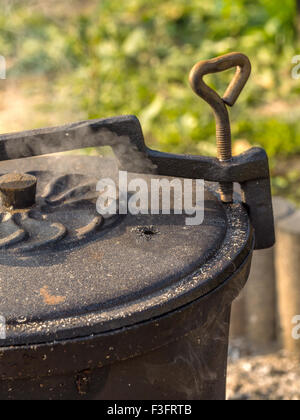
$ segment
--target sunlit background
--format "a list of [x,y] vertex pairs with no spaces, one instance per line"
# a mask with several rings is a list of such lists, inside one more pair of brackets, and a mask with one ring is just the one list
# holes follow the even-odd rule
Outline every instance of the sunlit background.
[[[82,119],[112,116],[120,114],[136,114],[141,121],[148,144],[165,151],[215,155],[214,119],[208,105],[195,96],[188,85],[188,73],[197,60],[210,58],[232,51],[241,51],[248,55],[253,65],[252,77],[231,113],[234,148],[235,153],[245,150],[250,144],[263,145],[271,158],[274,191],[300,202],[300,187],[299,183],[300,163],[296,156],[300,151],[300,80],[292,78],[292,70],[297,71],[291,59],[300,53],[298,23],[300,19],[296,0],[260,0],[255,2],[248,0],[217,0],[212,2],[195,0],[129,0],[122,2],[115,0],[73,0],[69,1],[49,0],[0,0],[0,53],[7,61],[7,80],[0,80],[0,129],[2,133],[60,124]],[[222,93],[233,74],[229,73],[207,78],[212,86]]]

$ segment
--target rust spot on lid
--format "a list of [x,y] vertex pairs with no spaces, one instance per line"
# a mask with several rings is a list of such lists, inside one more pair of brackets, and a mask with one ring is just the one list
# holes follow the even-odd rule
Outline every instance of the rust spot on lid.
[[66,298],[67,297],[59,296],[54,296],[49,293],[48,286],[46,286],[41,289],[40,290],[40,294],[43,298],[46,305],[57,305],[65,302]]

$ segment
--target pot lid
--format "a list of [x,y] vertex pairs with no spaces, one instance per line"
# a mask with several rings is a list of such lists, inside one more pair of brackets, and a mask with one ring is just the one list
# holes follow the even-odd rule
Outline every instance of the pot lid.
[[[6,319],[7,338],[0,341],[0,346],[31,344],[91,335],[124,327],[167,313],[212,291],[228,278],[242,262],[252,246],[251,235],[247,213],[240,203],[224,205],[219,201],[212,184],[206,183],[205,190],[204,221],[200,226],[186,226],[185,215],[119,215],[106,219],[96,212],[96,183],[101,178],[117,178],[118,170],[115,160],[84,156],[49,156],[4,162],[0,166],[1,174],[16,172],[27,174],[29,185],[33,176],[37,178],[36,203],[30,210],[11,211],[9,215],[3,211],[0,215],[0,315]],[[146,181],[150,181],[150,175],[143,175]]]

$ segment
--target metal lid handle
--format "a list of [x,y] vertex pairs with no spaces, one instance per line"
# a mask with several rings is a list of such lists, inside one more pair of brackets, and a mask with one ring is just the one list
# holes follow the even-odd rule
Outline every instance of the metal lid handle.
[[[221,162],[230,160],[232,156],[231,141],[231,131],[228,111],[225,105],[233,106],[238,98],[250,75],[251,71],[251,64],[247,56],[241,53],[231,53],[220,57],[209,60],[201,61],[196,64],[191,71],[189,79],[191,86],[195,93],[207,102],[212,108],[214,112],[216,123],[216,133],[218,158]],[[222,98],[203,81],[203,77],[208,74],[221,72],[235,67],[237,67],[235,75]],[[228,184],[221,184],[221,197],[224,202],[232,202],[232,185]]]

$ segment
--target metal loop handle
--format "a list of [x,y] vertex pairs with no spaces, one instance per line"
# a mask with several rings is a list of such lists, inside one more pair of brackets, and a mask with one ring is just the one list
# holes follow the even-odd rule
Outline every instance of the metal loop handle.
[[[215,101],[216,103],[224,102],[230,106],[234,105],[249,78],[251,71],[251,64],[247,56],[241,53],[237,53],[235,52],[212,59],[198,62],[193,68],[190,73],[190,82],[192,87],[196,94],[203,98],[206,101],[214,108]],[[224,71],[237,66],[237,69],[235,75],[227,89],[222,99],[220,97],[217,93],[207,86],[203,80],[205,75]]]
[[[195,93],[206,101],[212,108],[214,112],[216,123],[216,133],[218,158],[221,162],[230,160],[232,156],[230,123],[228,111],[225,105],[233,106],[238,98],[248,79],[251,73],[251,64],[247,56],[241,53],[231,53],[220,57],[209,60],[201,61],[196,64],[191,71],[189,79],[191,86]],[[222,98],[203,81],[203,77],[208,74],[221,72],[235,67],[237,67],[235,75]],[[226,202],[232,201],[232,185],[221,184],[221,192],[222,200]]]

